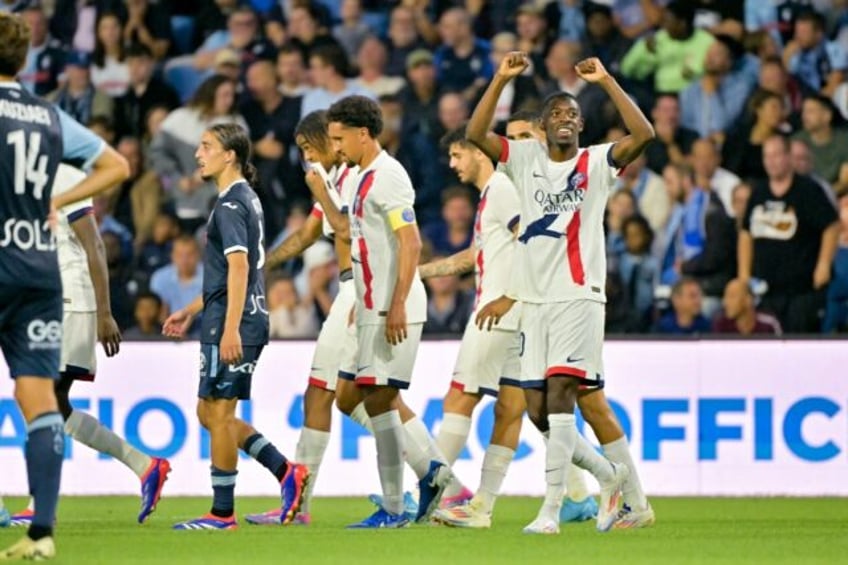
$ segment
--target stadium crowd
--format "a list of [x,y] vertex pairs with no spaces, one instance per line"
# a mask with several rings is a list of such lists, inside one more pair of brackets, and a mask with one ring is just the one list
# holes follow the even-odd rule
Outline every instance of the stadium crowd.
[[[580,80],[573,66],[583,57],[598,56],[651,118],[658,137],[643,156],[624,171],[607,207],[607,332],[679,334],[830,333],[848,330],[848,63],[848,2],[837,0],[556,0],[529,2],[514,0],[180,0],[54,0],[37,3],[21,0],[1,7],[22,12],[33,31],[22,85],[50,99],[117,148],[131,163],[131,178],[94,205],[107,252],[114,314],[129,339],[159,339],[161,320],[199,295],[203,273],[200,258],[205,223],[217,191],[197,175],[194,153],[200,134],[211,124],[233,122],[245,126],[254,144],[269,249],[303,225],[312,207],[293,130],[301,117],[353,93],[378,99],[385,123],[379,142],[407,168],[416,190],[416,207],[429,258],[449,255],[470,246],[478,192],[458,182],[438,141],[468,118],[498,64],[509,51],[527,51],[533,64],[499,98],[494,127],[501,133],[512,118],[531,119],[546,95],[562,90],[577,97],[585,118],[581,146],[612,140],[624,134],[614,108],[600,88]],[[268,271],[267,297],[273,337],[314,338],[335,294],[336,268],[331,243],[321,240],[296,261]],[[429,309],[425,333],[461,334],[473,305],[473,277],[428,279]]]

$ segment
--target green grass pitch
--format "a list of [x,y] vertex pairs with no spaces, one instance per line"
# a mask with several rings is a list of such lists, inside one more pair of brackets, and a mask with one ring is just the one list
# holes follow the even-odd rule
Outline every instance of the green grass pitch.
[[[256,564],[295,565],[315,563],[353,564],[412,563],[443,564],[466,563],[509,563],[535,565],[615,563],[629,565],[636,563],[764,563],[848,563],[848,499],[725,499],[653,498],[658,521],[652,529],[596,533],[593,522],[564,525],[560,536],[526,536],[520,529],[534,517],[538,499],[505,497],[499,500],[494,524],[491,530],[474,531],[415,525],[404,530],[345,531],[344,526],[365,517],[373,509],[366,500],[350,498],[316,499],[313,503],[313,524],[308,527],[254,527],[243,522],[235,532],[171,532],[171,523],[200,515],[210,507],[208,498],[164,498],[145,526],[134,523],[139,499],[128,497],[63,497],[59,508],[56,563],[95,565],[141,563],[174,564]],[[274,499],[242,498],[237,500],[239,514],[266,510],[274,505]],[[23,531],[0,529],[0,548],[14,543]],[[26,502],[19,498],[6,498],[6,506],[14,511]]]

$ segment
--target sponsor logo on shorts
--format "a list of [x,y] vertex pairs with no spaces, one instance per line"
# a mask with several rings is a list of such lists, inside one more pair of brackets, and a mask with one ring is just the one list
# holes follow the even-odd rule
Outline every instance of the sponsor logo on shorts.
[[229,372],[234,373],[252,374],[254,371],[256,365],[256,361],[239,364],[229,364]]
[[47,322],[37,319],[30,322],[27,328],[27,334],[29,341],[29,350],[36,350],[57,349],[61,346],[62,330],[60,322],[56,320]]

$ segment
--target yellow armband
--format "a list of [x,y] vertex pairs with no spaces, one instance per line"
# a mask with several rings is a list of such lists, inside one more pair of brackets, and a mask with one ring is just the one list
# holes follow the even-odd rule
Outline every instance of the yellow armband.
[[415,213],[412,207],[400,207],[392,210],[388,212],[388,219],[393,232],[407,225],[414,225],[416,222]]

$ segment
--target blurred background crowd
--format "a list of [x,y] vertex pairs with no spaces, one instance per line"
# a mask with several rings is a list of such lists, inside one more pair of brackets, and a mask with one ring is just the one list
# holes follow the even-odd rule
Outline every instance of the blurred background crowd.
[[[94,203],[107,251],[114,313],[129,339],[157,339],[162,318],[191,301],[201,290],[203,229],[217,190],[197,176],[193,153],[202,130],[218,122],[238,122],[248,130],[254,145],[269,248],[302,226],[312,207],[293,130],[301,117],[352,93],[377,99],[385,117],[381,145],[407,168],[417,193],[416,206],[428,258],[448,256],[470,245],[478,190],[459,183],[438,140],[467,119],[505,53],[518,49],[530,54],[532,66],[505,91],[498,103],[494,127],[502,133],[511,120],[533,120],[545,95],[563,90],[578,98],[585,120],[581,145],[612,141],[625,133],[613,106],[600,87],[582,82],[573,67],[583,57],[597,56],[651,118],[658,137],[642,157],[623,172],[607,208],[608,333],[711,334],[833,333],[848,330],[848,4],[843,0],[270,0],[3,0],[0,9],[20,12],[32,28],[32,44],[20,81],[30,90],[47,97],[115,146],[131,162],[131,179]],[[268,273],[267,295],[273,337],[308,338],[316,336],[334,294],[337,269],[331,243],[321,240],[299,259]],[[460,334],[474,303],[471,276],[427,280],[430,302],[426,333]]]

